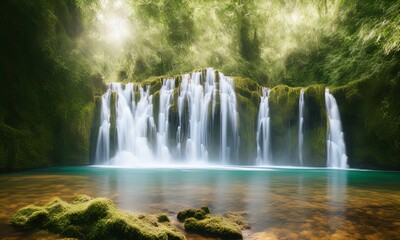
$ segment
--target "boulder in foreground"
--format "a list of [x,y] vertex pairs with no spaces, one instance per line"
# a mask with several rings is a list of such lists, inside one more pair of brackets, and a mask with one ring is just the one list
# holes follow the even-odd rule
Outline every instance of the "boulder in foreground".
[[122,211],[115,206],[111,200],[104,198],[92,198],[80,195],[70,203],[57,198],[43,206],[27,206],[17,211],[12,217],[10,221],[13,226],[25,230],[47,230],[65,237],[71,238],[88,239],[126,239],[161,240],[180,240],[185,239],[184,235],[168,221],[163,216],[160,220],[156,215],[143,215],[137,216],[134,214]]
[[243,239],[242,230],[249,228],[243,221],[243,216],[239,214],[228,213],[223,216],[221,215],[212,215],[207,207],[203,207],[200,209],[189,209],[182,211],[178,213],[178,218],[180,221],[184,221],[185,230],[193,232],[204,236],[211,237],[215,237],[221,239]]

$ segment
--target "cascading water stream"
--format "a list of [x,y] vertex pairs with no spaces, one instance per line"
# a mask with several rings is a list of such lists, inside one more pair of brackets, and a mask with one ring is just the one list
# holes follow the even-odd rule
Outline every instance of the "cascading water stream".
[[270,139],[270,126],[269,105],[268,100],[271,90],[268,88],[262,88],[262,93],[258,116],[257,127],[256,139],[257,145],[257,165],[271,165],[271,157],[270,144],[271,146]]
[[169,110],[173,103],[173,93],[175,86],[175,79],[164,79],[163,84],[160,90],[159,112],[158,119],[157,145],[158,157],[159,159],[163,159],[166,162],[170,161],[171,157],[170,152],[168,146],[168,141],[169,119]]
[[[139,86],[140,99],[136,105],[133,96],[134,86],[130,83],[124,86],[120,83],[112,83],[108,85],[108,90],[102,97],[101,124],[98,137],[96,152],[96,163],[104,164],[123,165],[135,165],[138,161],[138,156],[143,160],[152,161],[153,155],[148,145],[147,137],[155,127],[154,120],[152,116],[152,98],[149,94],[149,88],[145,90]],[[115,128],[117,137],[116,146],[116,156],[110,156],[110,128],[111,122],[110,118],[111,112],[110,108],[115,108],[116,112]],[[111,95],[114,92],[116,96],[115,106],[111,106]]]
[[[98,164],[141,166],[176,163],[173,159],[189,164],[198,164],[202,165],[208,163],[235,164],[247,161],[239,158],[240,139],[239,134],[239,115],[237,109],[237,101],[233,79],[211,69],[182,75],[182,78],[162,80],[161,89],[152,89],[159,94],[159,104],[155,113],[158,120],[156,126],[153,116],[153,105],[149,85],[145,88],[134,84],[110,83],[107,90],[101,98],[100,120],[94,162]],[[329,121],[329,130],[327,136],[327,166],[335,168],[347,168],[347,157],[338,107],[334,98],[326,88],[325,95],[326,108]],[[245,137],[256,138],[256,151],[252,156],[256,155],[256,165],[266,165],[279,164],[281,160],[272,158],[271,139],[271,124],[269,99],[271,90],[267,88],[262,88],[256,131]],[[294,154],[292,164],[303,166],[304,136],[305,125],[304,120],[305,110],[304,89],[301,89],[298,101],[298,154]],[[176,144],[172,143],[171,132],[176,132]],[[241,147],[251,150],[251,145],[247,142]],[[241,90],[238,97],[243,98],[243,94]],[[178,89],[178,97],[173,96]],[[282,142],[279,137],[273,138]],[[246,125],[250,119],[245,119]]]
[[227,164],[229,160],[237,158],[238,154],[239,145],[238,122],[238,118],[236,96],[235,94],[233,80],[229,77],[223,76],[225,75],[219,72],[220,95],[220,99],[221,129],[221,160],[223,164]]
[[96,148],[95,163],[98,164],[102,164],[108,162],[108,161],[110,157],[110,99],[111,91],[112,90],[108,89],[101,99],[100,122],[100,126],[99,128],[97,141]]
[[[207,69],[205,79],[202,77],[202,72],[195,72],[190,75],[186,74],[182,76],[182,81],[180,87],[180,94],[178,98],[178,105],[179,125],[177,131],[177,146],[178,152],[182,152],[182,144],[185,143],[185,153],[190,162],[196,162],[200,161],[205,162],[208,160],[208,149],[210,117],[209,115],[210,105],[212,101],[212,109],[215,109],[216,93],[215,94],[216,84],[213,69]],[[184,137],[183,129],[185,120],[184,117],[185,105],[187,106],[188,112],[188,134],[185,142],[182,141]],[[201,81],[204,79],[203,84]]]
[[340,168],[348,168],[347,161],[348,158],[346,154],[346,150],[342,128],[338,106],[335,99],[332,94],[329,93],[329,89],[327,87],[325,90],[325,100],[328,118],[329,120],[329,128],[327,138],[327,167]]
[[304,132],[303,134],[304,128],[304,105],[305,107],[304,98],[304,89],[301,89],[299,99],[299,122],[298,139],[299,157],[299,165],[302,166],[303,166],[303,148]]

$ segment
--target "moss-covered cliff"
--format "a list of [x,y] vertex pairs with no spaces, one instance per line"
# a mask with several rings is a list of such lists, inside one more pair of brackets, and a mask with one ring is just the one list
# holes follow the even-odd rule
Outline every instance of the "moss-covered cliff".
[[[96,28],[94,33],[100,34],[96,17],[101,4],[97,1],[63,0],[58,1],[40,0],[5,0],[0,3],[0,37],[1,41],[0,80],[0,171],[89,163],[90,145],[95,146],[99,121],[99,97],[105,89],[102,78],[96,71],[118,75],[120,80],[137,79],[144,85],[151,85],[154,108],[154,121],[158,122],[158,104],[162,77],[149,77],[154,75],[175,74],[205,65],[221,68],[227,75],[252,77],[255,81],[242,77],[234,77],[236,92],[240,141],[239,158],[242,164],[252,163],[256,156],[256,125],[262,85],[273,87],[270,95],[272,153],[276,164],[298,164],[298,100],[300,88],[290,86],[302,86],[305,90],[304,165],[325,166],[327,122],[324,99],[324,87],[329,86],[340,107],[350,167],[393,169],[400,169],[400,133],[399,68],[400,58],[398,2],[385,0],[371,2],[358,0],[326,1],[325,11],[315,1],[298,3],[295,13],[290,11],[292,2],[270,1],[270,5],[261,0],[240,4],[235,1],[220,1],[215,3],[193,0],[183,0],[172,3],[164,0],[160,6],[151,1],[133,1],[126,5],[138,11],[128,21],[136,23],[136,36],[126,47],[126,54],[122,54],[100,39],[87,37],[92,31],[85,31],[85,23]],[[177,104],[170,107],[170,145],[177,143],[175,134],[178,123]],[[281,26],[293,27],[293,13],[306,17],[288,32],[291,37],[285,38],[283,42],[272,36],[282,36]],[[209,148],[211,154],[217,155],[221,132],[213,131]],[[181,79],[177,76],[174,97],[176,103]],[[212,128],[219,129],[219,114],[212,122]],[[316,9],[315,16],[304,15],[308,9]],[[263,16],[258,13],[258,8],[266,10]],[[154,142],[156,137],[154,132],[149,139]],[[157,22],[150,26],[149,21]],[[310,85],[320,83],[329,85]],[[305,34],[302,30],[312,31]],[[282,12],[282,16],[273,13]]]
[[[350,167],[361,168],[397,169],[400,167],[400,162],[396,157],[400,150],[399,127],[400,106],[397,99],[399,88],[399,82],[398,78],[391,80],[390,75],[385,78],[381,77],[380,82],[373,79],[357,81],[342,87],[330,88],[331,92],[337,100],[341,115]],[[279,85],[271,89],[269,97],[272,165],[299,165],[299,102],[300,90],[304,88],[304,121],[303,132],[304,136],[303,151],[303,166],[326,167],[327,149],[326,142],[329,125],[327,115],[325,101],[325,85],[313,85],[302,88],[294,88],[283,85]],[[233,158],[229,163],[254,164],[256,157],[256,134],[261,92],[261,86],[253,80],[237,77],[233,77],[234,81],[237,103],[239,136],[240,136],[239,157],[236,162]],[[210,103],[209,110],[209,138],[208,153],[212,160],[219,156],[220,146],[220,108],[219,95],[216,97],[216,114],[211,114],[212,109]],[[169,114],[169,145],[171,151],[175,151],[176,145],[176,134],[179,123],[177,104],[180,89],[181,77],[175,75],[174,99]],[[157,77],[142,82],[143,87],[150,86],[150,92],[153,96],[153,114],[156,124],[158,123],[159,103],[160,90],[163,77]],[[148,139],[155,152],[156,150],[156,133],[149,135]],[[183,112],[182,122],[188,122],[189,111],[186,106]],[[182,125],[182,139],[188,138],[188,126]],[[177,152],[170,152],[175,156]]]
[[393,78],[387,75],[379,75],[374,78],[366,80],[354,82],[346,86],[335,89],[333,93],[337,100],[340,110],[349,158],[350,167],[395,170],[400,170],[400,83],[400,77]]
[[60,165],[83,164],[88,164],[88,151],[90,143],[90,129],[94,112],[94,96],[97,89],[102,89],[102,81],[100,77],[90,76],[88,65],[81,54],[75,49],[78,43],[76,39],[81,31],[81,13],[73,0],[53,1],[1,1],[0,6],[0,31],[2,42],[1,46],[0,73],[0,171]]

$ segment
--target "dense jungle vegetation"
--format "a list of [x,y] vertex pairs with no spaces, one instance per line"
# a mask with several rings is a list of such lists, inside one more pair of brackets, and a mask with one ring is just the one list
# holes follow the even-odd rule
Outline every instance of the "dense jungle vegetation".
[[201,0],[141,0],[133,1],[87,0],[3,0],[0,4],[0,32],[1,36],[0,83],[0,169],[5,170],[60,165],[88,164],[90,134],[95,108],[95,98],[103,93],[105,81],[143,81],[153,76],[174,75],[206,67],[214,67],[228,75],[254,79],[259,85],[272,87],[282,84],[294,87],[322,84],[334,87],[343,112],[344,132],[358,131],[345,139],[350,145],[350,157],[368,159],[358,165],[366,167],[400,168],[400,163],[396,158],[400,152],[400,108],[398,99],[400,86],[400,0],[384,0],[371,1],[357,0],[225,0],[221,1]]

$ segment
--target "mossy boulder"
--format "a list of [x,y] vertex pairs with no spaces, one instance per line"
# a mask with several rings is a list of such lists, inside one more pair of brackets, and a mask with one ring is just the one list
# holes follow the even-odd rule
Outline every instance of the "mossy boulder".
[[228,220],[220,215],[216,215],[218,216],[214,216],[200,220],[192,217],[185,220],[185,226],[184,224],[186,230],[201,234],[207,236],[220,238],[225,239],[241,239],[243,238],[240,227],[236,224]]
[[221,239],[243,239],[242,230],[249,228],[245,223],[242,216],[237,214],[216,215],[212,215],[207,207],[203,207],[199,209],[189,209],[182,211],[178,213],[178,218],[180,221],[184,221],[185,230],[209,237],[215,237]]
[[207,215],[210,214],[208,207],[202,207],[199,209],[190,209],[184,210],[179,212],[177,216],[178,220],[182,222],[189,218],[193,218],[193,217],[200,220],[206,218]]
[[170,221],[167,215],[165,214],[159,214],[157,217],[157,221],[160,222],[169,222]]
[[57,198],[43,206],[28,206],[17,211],[12,217],[10,221],[13,226],[23,230],[47,230],[65,237],[91,239],[143,239],[178,240],[185,239],[184,235],[176,228],[165,219],[166,215],[160,218],[160,215],[137,215],[119,210],[110,199],[102,198],[97,198],[93,199],[87,196],[79,196],[69,203]]
[[11,221],[13,225],[19,228],[26,230],[34,229],[36,226],[41,225],[48,219],[48,211],[45,209],[41,207],[33,206],[29,206],[19,210],[12,218]]

